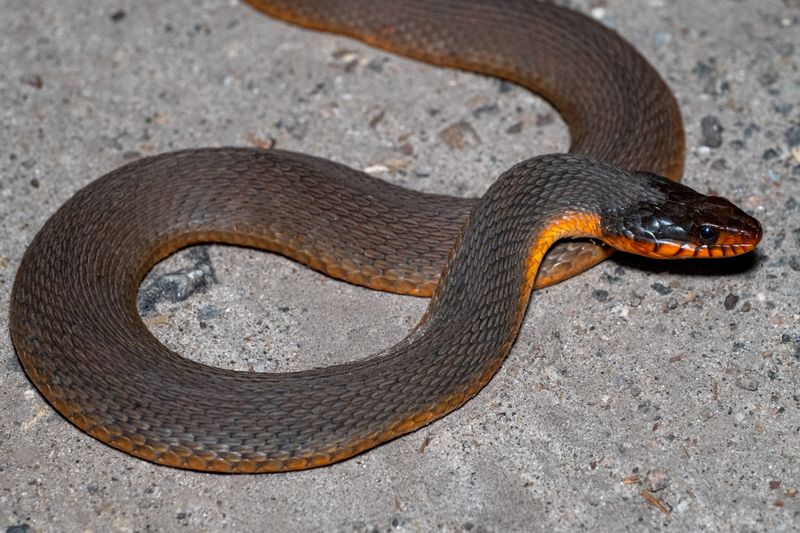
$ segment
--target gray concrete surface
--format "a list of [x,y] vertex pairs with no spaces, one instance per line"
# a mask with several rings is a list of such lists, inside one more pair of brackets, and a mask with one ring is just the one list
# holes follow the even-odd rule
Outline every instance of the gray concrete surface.
[[[79,432],[45,403],[22,372],[8,335],[7,306],[15,271],[28,242],[50,214],[80,187],[132,158],[185,147],[269,144],[329,157],[419,190],[478,195],[502,169],[536,153],[564,150],[566,131],[553,110],[526,91],[487,78],[424,66],[344,39],[301,30],[268,19],[233,0],[172,1],[0,0],[0,359],[0,526],[7,531],[426,531],[641,530],[780,531],[800,528],[800,392],[800,273],[800,5],[797,1],[589,0],[569,3],[618,29],[650,59],[675,91],[687,121],[688,147],[685,182],[724,194],[761,218],[767,235],[756,257],[730,265],[664,265],[620,257],[560,286],[535,293],[516,347],[494,380],[461,410],[417,432],[333,467],[291,474],[236,477],[200,474],[159,467],[124,455]],[[156,294],[142,314],[154,332],[170,347],[217,366],[273,371],[306,368],[364,356],[403,337],[421,315],[426,300],[381,294],[336,282],[282,258],[249,250],[217,246],[183,253],[158,266],[151,280],[170,272],[201,291],[175,304]],[[650,483],[663,506],[664,512],[641,496]]]

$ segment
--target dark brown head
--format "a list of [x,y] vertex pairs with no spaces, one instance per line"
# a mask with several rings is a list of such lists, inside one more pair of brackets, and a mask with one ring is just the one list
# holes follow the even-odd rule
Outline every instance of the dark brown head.
[[601,226],[604,233],[603,241],[620,250],[657,258],[698,258],[735,256],[751,251],[759,242],[762,236],[762,229],[760,223],[724,198],[700,194],[688,187],[649,174],[637,173],[636,177],[644,179],[653,189],[653,194],[648,194],[637,203],[601,216]]

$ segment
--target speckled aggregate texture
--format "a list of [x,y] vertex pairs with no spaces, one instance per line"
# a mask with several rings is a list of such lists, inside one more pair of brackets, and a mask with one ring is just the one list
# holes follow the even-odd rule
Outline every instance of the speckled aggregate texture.
[[[22,373],[7,334],[2,337],[0,444],[0,526],[12,531],[292,529],[350,531],[649,529],[790,529],[800,518],[800,468],[795,455],[800,445],[800,321],[796,302],[800,281],[800,72],[800,7],[794,0],[713,3],[620,1],[571,3],[619,30],[656,66],[676,93],[685,117],[688,151],[684,181],[698,189],[718,191],[759,216],[767,236],[752,264],[733,269],[713,265],[664,265],[620,257],[570,281],[534,294],[518,342],[496,377],[466,406],[431,426],[333,467],[285,475],[226,477],[166,469],[122,455],[78,431],[46,405]],[[219,145],[272,145],[331,158],[403,185],[427,191],[480,195],[498,173],[532,154],[564,150],[567,136],[553,110],[525,91],[497,81],[407,61],[347,40],[300,30],[270,20],[235,2],[110,3],[1,1],[0,8],[0,187],[4,236],[0,244],[0,296],[5,310],[16,267],[28,242],[51,213],[84,184],[136,157],[185,147]],[[171,348],[219,367],[275,371],[311,368],[369,354],[402,338],[424,310],[425,300],[377,293],[331,280],[282,258],[243,249],[212,247],[178,254],[155,269],[144,317],[152,331]],[[7,313],[2,312],[0,327],[8,332]]]

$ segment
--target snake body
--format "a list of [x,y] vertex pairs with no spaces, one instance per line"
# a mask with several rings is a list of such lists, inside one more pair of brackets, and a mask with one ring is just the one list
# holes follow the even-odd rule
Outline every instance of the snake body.
[[[345,33],[402,54],[510,79],[546,96],[566,118],[572,138],[572,153],[532,158],[505,172],[480,201],[413,192],[329,161],[285,151],[230,148],[188,150],[144,158],[121,167],[80,190],[46,222],[24,255],[14,285],[11,304],[11,336],[25,371],[48,401],[79,428],[126,453],[169,466],[225,472],[262,472],[301,469],[332,463],[420,427],[462,405],[490,380],[513,344],[533,286],[558,281],[602,259],[608,252],[590,243],[558,249],[549,263],[544,254],[563,236],[604,238],[617,230],[608,226],[608,212],[627,221],[626,209],[668,203],[668,198],[694,196],[679,185],[625,169],[643,170],[678,179],[683,165],[683,131],[677,104],[663,81],[639,54],[615,33],[576,13],[532,1],[295,1],[250,1],[266,12],[314,28]],[[279,252],[332,276],[375,288],[434,296],[420,324],[400,343],[363,361],[282,375],[231,371],[194,363],[167,349],[149,332],[135,309],[135,296],[143,276],[157,261],[186,245],[219,241]],[[753,247],[732,242],[712,249],[738,253]]]

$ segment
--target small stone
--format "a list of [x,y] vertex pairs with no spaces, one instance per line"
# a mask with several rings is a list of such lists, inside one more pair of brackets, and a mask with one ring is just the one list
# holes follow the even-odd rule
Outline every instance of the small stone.
[[772,159],[773,159],[779,156],[779,153],[774,148],[770,148],[766,150],[765,150],[762,155],[762,160],[766,161]]
[[398,147],[398,150],[402,155],[409,156],[413,155],[414,151],[413,146],[411,143],[407,142]]
[[662,284],[658,282],[651,284],[651,288],[657,292],[662,295],[666,295],[671,293],[672,289],[669,287]]
[[774,248],[779,249],[783,243],[785,239],[786,235],[785,230],[782,229],[775,233],[773,237],[773,244]]
[[643,300],[642,296],[634,292],[632,294],[631,292],[629,303],[630,307],[637,307],[641,304]]
[[702,61],[698,61],[692,71],[697,77],[702,79],[707,78],[713,73],[715,69]]
[[506,129],[506,133],[511,134],[517,134],[521,132],[523,128],[524,124],[524,122],[520,120],[515,123]]
[[779,75],[777,71],[773,70],[768,70],[759,76],[758,80],[762,86],[766,87],[772,85],[778,81]]
[[710,148],[717,148],[721,146],[723,141],[722,136],[724,129],[718,119],[713,116],[707,115],[701,119],[702,144]]
[[498,86],[498,90],[501,94],[505,94],[511,92],[514,88],[514,84],[510,82],[503,80],[501,80]]
[[672,38],[671,33],[661,31],[654,34],[654,43],[656,47],[661,47],[671,42]]
[[598,290],[593,291],[593,294],[594,298],[600,302],[604,302],[608,300],[609,296],[609,295],[608,291],[602,289],[598,289]]
[[777,490],[779,487],[780,489],[781,481],[777,480],[771,480],[768,485],[770,490]]
[[788,145],[793,148],[793,147],[800,146],[800,123],[798,123],[788,129],[785,133],[785,138]]
[[111,14],[110,18],[112,22],[118,22],[122,21],[125,17],[126,16],[126,12],[125,11],[120,9]]
[[555,119],[551,113],[545,113],[543,114],[537,114],[535,122],[536,126],[540,127],[549,125],[553,123]]
[[788,117],[794,108],[794,105],[789,103],[784,102],[782,103],[777,103],[773,104],[772,109],[779,114],[785,117]]
[[721,79],[715,75],[709,77],[703,87],[703,92],[712,96],[717,97],[729,92],[730,88],[730,84],[727,80]]
[[370,120],[368,124],[370,128],[376,128],[379,123],[382,122],[385,117],[385,111],[383,110],[379,110]]
[[423,178],[428,177],[431,175],[432,171],[430,167],[422,166],[415,168],[414,173],[417,177]]
[[41,89],[44,84],[43,80],[40,75],[36,74],[26,75],[21,78],[22,83],[24,83],[36,89]]
[[202,307],[197,313],[198,319],[203,320],[207,320],[217,318],[219,315],[219,308],[213,304],[209,304]]
[[662,490],[667,487],[670,481],[670,476],[664,469],[656,468],[657,469],[652,469],[647,472],[644,482],[645,488],[651,492],[656,492]]
[[592,17],[598,20],[602,20],[604,17],[606,13],[605,8],[601,7],[596,7],[591,9],[590,13],[591,13]]
[[637,405],[637,412],[644,414],[651,413],[654,409],[653,403],[648,400],[646,400]]
[[385,160],[384,165],[393,173],[403,173],[407,170],[411,163],[410,160],[401,158],[397,158],[393,159]]
[[477,133],[470,123],[462,120],[451,125],[440,131],[439,136],[450,148],[457,149],[463,149],[469,145],[480,143],[481,141]]
[[385,165],[381,164],[377,164],[375,165],[371,165],[363,169],[364,172],[368,174],[378,174],[382,173],[389,172],[390,169]]
[[714,160],[711,165],[711,169],[716,172],[719,172],[727,170],[729,168],[726,159],[722,158],[717,158],[719,159]]
[[739,296],[729,293],[724,300],[724,307],[726,310],[730,310],[734,309],[740,299]]
[[758,383],[755,379],[748,377],[740,377],[735,382],[736,386],[744,390],[751,391],[756,391],[758,388]]
[[[776,44],[775,48],[779,55],[783,58],[788,58],[795,54],[795,46],[790,42]],[[794,7],[800,7],[800,3],[797,3],[797,0],[785,0],[784,3],[789,2],[793,2],[797,5]]]
[[137,299],[137,306],[141,314],[148,314],[154,311],[157,303],[169,301],[173,303],[184,301],[197,292],[203,291],[217,282],[215,272],[209,256],[207,247],[203,246],[191,248],[186,257],[193,261],[193,265],[162,275],[155,279],[146,287],[140,290]]
[[367,68],[372,71],[379,73],[382,73],[384,69],[384,65],[390,60],[388,57],[378,57],[380,58],[375,58],[369,61]]
[[472,115],[476,118],[480,118],[483,115],[488,114],[493,115],[499,113],[500,109],[498,105],[494,103],[491,104],[483,105],[479,107],[472,111]]
[[667,307],[669,310],[673,310],[677,308],[679,304],[676,298],[670,298],[667,303]]
[[751,123],[745,128],[744,133],[745,138],[750,138],[753,134],[761,131],[761,127],[754,123]]

